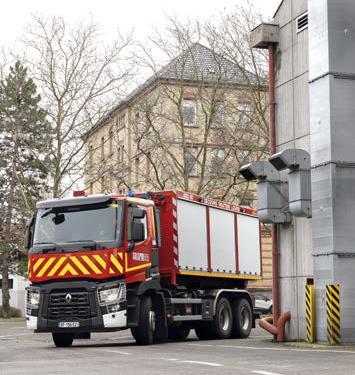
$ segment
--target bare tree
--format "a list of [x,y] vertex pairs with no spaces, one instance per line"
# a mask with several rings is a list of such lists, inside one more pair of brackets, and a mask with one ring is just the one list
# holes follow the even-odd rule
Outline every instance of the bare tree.
[[[237,28],[236,19],[240,20],[247,15],[245,8],[237,8],[236,14],[223,16],[217,26],[210,23],[202,24],[196,21],[184,25],[170,17],[168,26],[164,33],[156,33],[150,39],[150,48],[145,44],[141,46],[141,53],[135,57],[140,65],[150,68],[158,82],[149,93],[144,92],[133,105],[135,113],[133,125],[135,139],[137,160],[145,159],[151,168],[140,162],[135,164],[136,186],[150,186],[154,189],[176,188],[196,193],[232,201],[237,198],[241,201],[248,192],[249,186],[239,179],[239,168],[251,159],[256,160],[264,156],[267,150],[267,102],[263,56],[254,57],[254,52],[247,43],[247,31],[253,22],[254,13],[250,13],[242,25],[244,29]],[[164,56],[170,63],[162,67],[158,63],[153,51],[160,57]],[[238,43],[238,52],[228,55],[225,50],[232,52],[231,43]]]
[[54,197],[64,195],[83,175],[83,161],[86,156],[81,136],[100,119],[122,94],[124,87],[132,73],[132,67],[128,62],[126,52],[131,42],[131,36],[125,36],[119,35],[118,40],[106,46],[100,39],[98,25],[92,22],[80,23],[74,27],[68,26],[62,17],[55,17],[44,19],[35,16],[28,29],[25,41],[27,48],[27,60],[40,89],[53,131],[50,172],[52,179],[52,189]]

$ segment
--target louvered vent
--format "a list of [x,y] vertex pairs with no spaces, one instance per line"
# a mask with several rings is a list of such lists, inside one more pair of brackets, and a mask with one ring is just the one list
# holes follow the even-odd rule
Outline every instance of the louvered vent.
[[297,33],[307,28],[308,26],[308,13],[304,13],[296,19],[296,21]]

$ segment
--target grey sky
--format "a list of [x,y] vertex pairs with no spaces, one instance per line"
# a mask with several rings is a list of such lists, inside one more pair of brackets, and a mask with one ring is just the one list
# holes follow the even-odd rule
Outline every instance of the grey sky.
[[[2,5],[2,16],[0,24],[0,45],[11,46],[17,37],[22,35],[24,27],[31,19],[31,13],[36,13],[44,15],[61,15],[69,21],[74,21],[91,16],[102,25],[104,35],[108,38],[115,33],[117,26],[123,32],[135,29],[137,38],[142,38],[145,34],[149,33],[153,27],[158,27],[164,23],[165,14],[174,14],[180,18],[192,18],[209,19],[225,9],[232,9],[236,4],[245,2],[246,0],[152,0],[79,0],[14,0],[12,1],[4,1]],[[263,12],[266,20],[272,16],[281,0],[250,0],[253,4]]]

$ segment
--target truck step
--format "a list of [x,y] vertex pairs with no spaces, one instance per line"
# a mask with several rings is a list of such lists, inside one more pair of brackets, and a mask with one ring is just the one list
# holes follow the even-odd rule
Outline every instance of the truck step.
[[202,303],[202,299],[198,298],[172,298],[167,301],[171,303],[172,304],[200,304]]
[[176,315],[172,317],[172,321],[178,322],[179,321],[191,321],[202,320],[202,315]]

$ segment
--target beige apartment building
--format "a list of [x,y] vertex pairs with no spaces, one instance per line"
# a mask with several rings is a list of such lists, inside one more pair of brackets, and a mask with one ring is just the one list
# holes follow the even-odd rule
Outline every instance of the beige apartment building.
[[[120,193],[125,193],[130,190],[142,192],[170,189],[177,189],[215,198],[246,206],[255,206],[255,196],[253,187],[245,184],[239,177],[239,168],[250,160],[263,158],[268,149],[267,134],[268,130],[266,90],[265,86],[258,86],[255,76],[242,70],[228,60],[203,45],[197,43],[171,61],[135,90],[125,99],[121,101],[84,136],[87,156],[85,166],[85,186],[88,193],[101,193],[114,191]],[[271,287],[271,269],[269,249],[266,244],[263,268],[265,280],[261,286]]]

